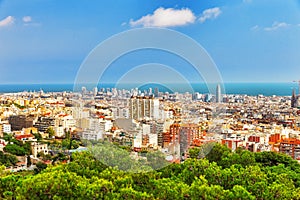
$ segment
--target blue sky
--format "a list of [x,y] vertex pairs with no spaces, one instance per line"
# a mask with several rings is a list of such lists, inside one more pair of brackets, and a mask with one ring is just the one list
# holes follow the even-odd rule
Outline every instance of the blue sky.
[[[215,62],[225,82],[289,82],[300,79],[300,0],[294,0],[156,0],[139,0],[89,1],[77,0],[73,1],[37,0],[0,0],[0,84],[15,83],[72,83],[82,62],[92,49],[104,40],[113,35],[130,29],[144,27],[161,27],[173,29],[187,35],[195,40],[205,48]],[[134,63],[140,63],[159,62],[167,59],[170,67],[185,69],[186,73],[186,78],[192,82],[198,82],[198,77],[194,75],[194,70],[187,63],[179,61],[164,53],[147,51],[123,57],[107,73],[105,79],[109,80],[110,76],[116,76],[118,69],[117,64],[130,66]]]

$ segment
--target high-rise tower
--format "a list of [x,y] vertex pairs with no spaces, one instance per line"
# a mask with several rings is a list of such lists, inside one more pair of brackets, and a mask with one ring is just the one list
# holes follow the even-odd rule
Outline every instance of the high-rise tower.
[[218,103],[222,102],[222,100],[221,87],[219,83],[216,88],[216,102]]
[[291,107],[294,108],[296,107],[297,102],[297,98],[295,93],[295,89],[293,89],[293,91],[291,101]]

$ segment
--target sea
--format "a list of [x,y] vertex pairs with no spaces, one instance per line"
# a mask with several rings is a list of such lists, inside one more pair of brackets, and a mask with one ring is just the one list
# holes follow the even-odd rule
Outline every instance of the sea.
[[[254,96],[258,95],[271,96],[291,96],[294,88],[297,93],[298,91],[298,84],[293,82],[288,83],[224,83],[224,92],[227,94],[236,94]],[[66,84],[0,84],[0,93],[9,93],[23,92],[25,91],[30,92],[35,92],[43,90],[45,92],[53,92],[74,91],[74,84],[68,83]],[[171,90],[163,84],[148,83],[148,84],[139,85],[138,89],[142,91],[152,88],[153,93],[156,87],[161,92],[167,92],[171,93],[176,92],[183,93],[189,91],[184,84],[175,84],[172,86],[173,90]],[[207,85],[204,83],[192,83],[191,86],[194,92],[198,92],[202,94],[209,93]],[[97,86],[98,90],[111,88],[115,88],[117,84],[111,83],[99,83]],[[118,85],[116,89],[123,89],[130,90],[136,87],[137,84],[124,84],[122,85]],[[89,90],[92,90],[95,85],[88,84],[84,85],[79,86],[77,84],[77,88],[80,88],[84,86]],[[173,91],[175,87],[176,91]]]

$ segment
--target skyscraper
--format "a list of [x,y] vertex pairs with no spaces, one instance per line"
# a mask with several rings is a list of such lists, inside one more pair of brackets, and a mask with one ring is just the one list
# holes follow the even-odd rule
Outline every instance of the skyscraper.
[[222,102],[222,98],[221,100],[222,96],[221,91],[221,87],[219,83],[216,88],[216,102],[218,103]]
[[291,101],[291,107],[294,108],[296,107],[297,102],[297,98],[295,93],[295,89],[293,89],[293,91]]
[[94,86],[93,91],[94,96],[97,96],[98,90],[98,89],[99,88],[95,87]]
[[156,88],[155,87],[154,92],[155,97],[159,97],[159,90],[160,89]]
[[82,90],[82,95],[85,95],[87,92],[86,86],[85,88],[83,85],[81,92]]

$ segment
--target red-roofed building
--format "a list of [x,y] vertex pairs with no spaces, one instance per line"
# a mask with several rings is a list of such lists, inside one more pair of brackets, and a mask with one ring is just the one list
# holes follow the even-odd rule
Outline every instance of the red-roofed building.
[[23,134],[19,135],[15,135],[15,139],[22,141],[34,141],[35,140],[33,135],[31,134]]
[[3,151],[3,148],[9,143],[5,141],[6,140],[0,139],[0,151]]

